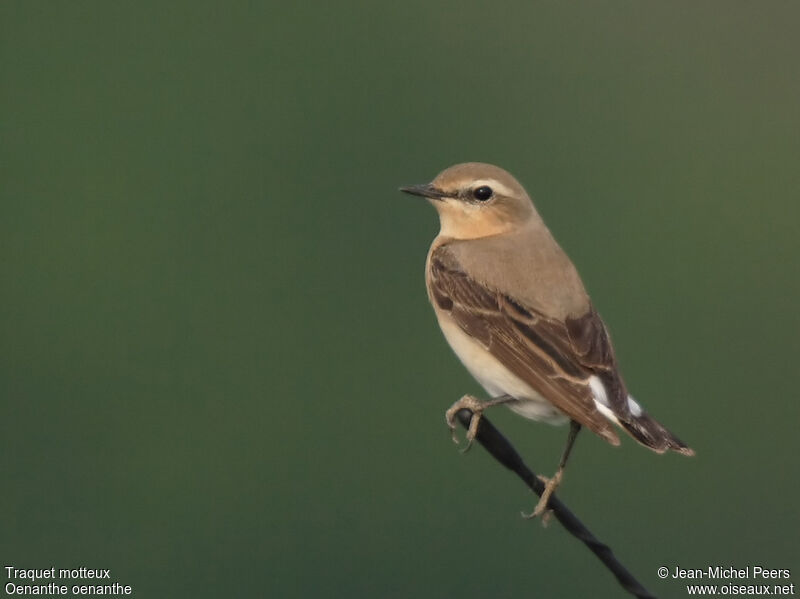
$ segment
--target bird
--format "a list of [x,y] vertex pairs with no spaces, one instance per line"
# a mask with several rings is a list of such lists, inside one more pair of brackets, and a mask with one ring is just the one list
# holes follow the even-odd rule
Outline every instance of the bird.
[[427,254],[425,272],[427,294],[445,338],[460,361],[491,397],[483,401],[466,394],[446,411],[446,420],[455,441],[455,413],[466,407],[474,413],[467,434],[467,449],[475,437],[483,410],[504,403],[514,412],[528,419],[553,424],[570,423],[569,435],[553,478],[544,478],[545,489],[529,518],[545,514],[550,496],[561,483],[568,458],[580,430],[585,427],[613,445],[621,444],[614,427],[622,429],[642,445],[658,453],[672,451],[691,457],[695,451],[648,414],[626,389],[607,328],[593,304],[572,261],[555,240],[522,185],[505,169],[487,163],[471,162],[453,165],[439,173],[430,183],[400,187],[401,192],[428,199],[438,212],[441,227]]

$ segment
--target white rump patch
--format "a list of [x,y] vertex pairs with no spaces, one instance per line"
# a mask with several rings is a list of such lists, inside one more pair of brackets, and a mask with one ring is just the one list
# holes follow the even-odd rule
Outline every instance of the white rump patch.
[[609,407],[608,396],[605,386],[597,376],[594,375],[589,378],[589,384],[593,394],[595,406],[602,415],[610,421],[618,425],[620,424],[618,418]]
[[[619,424],[618,418],[610,408],[607,392],[604,384],[598,377],[593,375],[589,379],[589,384],[593,394],[595,406],[602,415],[614,423]],[[638,418],[645,412],[632,396],[628,395],[627,400],[628,409],[633,417]]]
[[620,426],[621,425],[618,419],[614,413],[607,407],[600,403],[595,400],[595,405],[599,412],[610,421]]
[[600,378],[594,375],[589,378],[589,384],[593,394],[595,402],[607,407],[609,406],[608,398],[606,389]]
[[627,401],[629,410],[633,416],[638,418],[642,415],[643,411],[642,407],[636,402],[632,396],[628,395]]

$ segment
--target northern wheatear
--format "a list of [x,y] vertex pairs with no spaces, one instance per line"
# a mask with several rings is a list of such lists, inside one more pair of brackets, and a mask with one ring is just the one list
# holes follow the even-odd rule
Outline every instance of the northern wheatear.
[[464,406],[475,412],[467,435],[469,443],[474,438],[482,409],[501,403],[526,418],[557,424],[571,421],[570,433],[555,476],[547,481],[546,489],[531,516],[542,514],[549,498],[560,481],[571,447],[581,426],[585,426],[615,446],[620,443],[611,423],[620,427],[640,443],[661,454],[669,449],[688,456],[695,452],[645,412],[628,393],[621,376],[606,327],[590,301],[574,265],[553,238],[523,187],[505,170],[488,164],[464,163],[445,169],[431,183],[400,188],[403,192],[428,198],[440,216],[440,231],[431,246],[426,263],[427,292],[445,338],[464,365],[493,398],[482,403],[467,394],[446,412],[447,423],[454,432],[454,414]]

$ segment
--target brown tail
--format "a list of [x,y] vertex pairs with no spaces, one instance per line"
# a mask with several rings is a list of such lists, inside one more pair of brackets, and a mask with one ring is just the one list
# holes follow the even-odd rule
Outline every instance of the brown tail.
[[656,452],[661,453],[671,450],[686,456],[692,456],[696,453],[677,437],[645,412],[643,410],[639,416],[632,415],[624,420],[620,419],[620,426],[637,441]]

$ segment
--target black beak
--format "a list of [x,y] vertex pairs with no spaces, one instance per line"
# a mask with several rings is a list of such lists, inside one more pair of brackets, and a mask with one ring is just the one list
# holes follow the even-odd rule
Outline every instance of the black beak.
[[400,187],[400,191],[413,195],[424,197],[431,199],[440,200],[446,197],[451,197],[447,193],[431,184],[423,184],[419,185],[415,185]]

